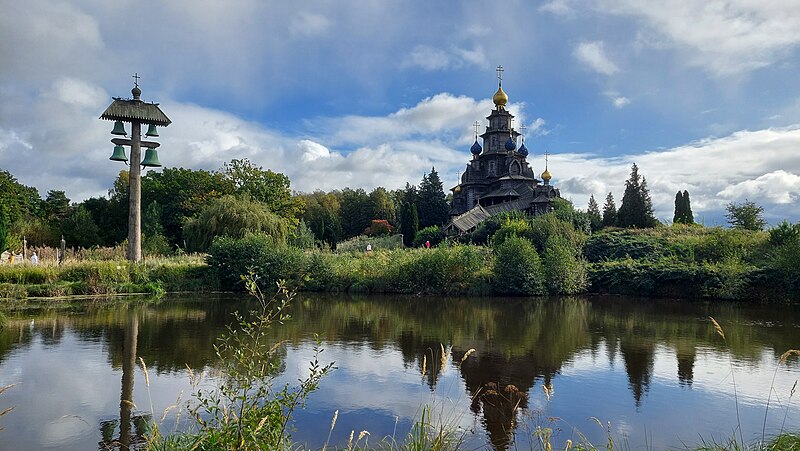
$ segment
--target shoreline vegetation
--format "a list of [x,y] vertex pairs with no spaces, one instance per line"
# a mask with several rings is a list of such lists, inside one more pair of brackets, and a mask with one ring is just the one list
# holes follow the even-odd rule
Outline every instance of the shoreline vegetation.
[[[206,254],[148,258],[137,265],[115,257],[115,252],[95,253],[109,258],[87,256],[82,260],[68,259],[60,265],[50,262],[0,265],[0,300],[85,295],[110,295],[128,293],[162,294],[168,292],[244,291],[240,274],[259,273],[261,288],[272,291],[280,279],[297,291],[407,294],[439,296],[465,295],[472,296],[532,296],[570,294],[633,294],[646,297],[768,302],[797,302],[800,298],[800,238],[782,239],[774,229],[768,232],[681,225],[643,229],[607,229],[589,234],[553,213],[533,218],[511,214],[493,218],[469,236],[438,240],[434,246],[405,248],[394,237],[374,238],[358,237],[331,250],[319,245],[298,246],[267,234],[251,234],[236,238],[224,236],[216,238]],[[368,252],[364,243],[372,243]]]

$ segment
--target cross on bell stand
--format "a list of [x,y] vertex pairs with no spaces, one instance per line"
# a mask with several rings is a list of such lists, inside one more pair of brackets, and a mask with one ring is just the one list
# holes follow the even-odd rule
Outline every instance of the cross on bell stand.
[[[140,100],[141,92],[138,83],[138,73],[133,76],[135,80],[135,85],[131,92],[134,98],[130,99],[115,98],[110,106],[101,114],[100,119],[116,121],[111,134],[119,136],[127,136],[124,123],[131,123],[131,138],[114,138],[110,141],[116,145],[110,160],[128,162],[124,146],[130,147],[131,162],[140,162],[130,165],[129,180],[128,259],[135,262],[140,261],[142,257],[141,246],[141,167],[161,167],[156,149],[161,145],[157,142],[151,141],[145,141],[141,139],[142,124],[148,124],[148,129],[144,136],[151,137],[159,137],[156,126],[167,126],[172,122],[160,109],[158,103],[147,103]],[[145,147],[145,157],[141,159],[141,147]]]

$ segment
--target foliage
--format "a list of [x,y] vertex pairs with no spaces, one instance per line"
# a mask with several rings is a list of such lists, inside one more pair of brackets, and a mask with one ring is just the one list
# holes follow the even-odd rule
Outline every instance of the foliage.
[[684,256],[688,254],[688,250],[677,245],[673,246],[665,238],[633,234],[623,230],[607,231],[591,235],[587,240],[583,249],[583,254],[589,262],[598,262],[608,260],[615,260],[631,258],[637,260],[641,259],[656,260],[671,256]]
[[393,202],[388,192],[382,187],[378,187],[368,194],[372,203],[373,212],[371,217],[375,219],[387,220],[390,224],[396,224],[397,221],[395,207]]
[[20,219],[31,217],[41,217],[42,202],[39,193],[36,188],[23,185],[17,181],[15,177],[9,172],[0,170],[0,207],[5,208],[6,219],[8,224],[14,224]]
[[513,217],[506,217],[499,229],[494,233],[491,240],[492,246],[497,246],[503,243],[509,236],[516,236],[525,238],[530,240],[533,236],[532,228],[530,222],[527,218]]
[[542,260],[547,288],[551,294],[577,294],[585,291],[588,285],[586,262],[579,256],[579,250],[562,236],[554,235],[547,240]]
[[407,246],[412,246],[414,238],[419,230],[419,220],[416,205],[410,202],[407,202],[402,205],[400,218],[401,228],[400,230],[403,236],[403,243]]
[[360,235],[338,243],[336,247],[336,252],[365,252],[367,244],[370,244],[373,250],[388,249],[394,249],[403,248],[403,243],[401,237],[397,235],[374,237],[369,237]]
[[795,242],[800,241],[800,223],[792,224],[789,221],[785,220],[776,226],[769,230],[769,241],[772,246],[781,246]]
[[617,210],[612,193],[609,192],[606,199],[603,209],[602,218],[602,225],[606,227],[617,226],[617,217],[618,215]]
[[541,295],[545,293],[545,278],[543,266],[535,247],[527,239],[511,235],[500,244],[494,247],[493,284],[495,291],[500,294],[521,295]]
[[290,180],[286,175],[269,170],[265,170],[246,159],[232,159],[230,163],[225,163],[221,173],[233,187],[233,193],[239,195],[246,195],[255,201],[265,204],[270,211],[284,218],[293,219],[301,214],[301,204],[291,197]]
[[83,206],[79,205],[78,207],[73,209],[69,214],[61,223],[60,228],[64,238],[70,247],[76,247],[89,248],[100,244],[99,229],[88,212]]
[[323,366],[319,361],[321,350],[317,341],[307,377],[298,381],[297,386],[276,386],[274,379],[280,371],[284,353],[283,344],[275,341],[270,332],[271,328],[291,320],[287,310],[295,294],[282,285],[271,299],[261,292],[257,277],[251,274],[241,278],[247,290],[258,302],[257,308],[245,315],[236,311],[234,325],[229,326],[215,347],[222,374],[220,381],[212,390],[198,391],[190,410],[196,430],[163,438],[155,426],[152,440],[157,448],[210,450],[227,449],[247,450],[252,449],[274,450],[291,449],[291,423],[294,411],[303,405],[308,396],[317,388],[320,381],[333,368],[333,362]]
[[412,244],[413,247],[420,247],[424,246],[426,242],[430,242],[431,246],[435,246],[439,244],[445,237],[441,227],[437,226],[429,226],[417,232],[417,233]]
[[364,230],[363,234],[369,236],[378,236],[387,235],[392,234],[393,228],[386,219],[373,219],[368,227]]
[[[160,222],[164,229],[164,234],[169,242],[174,245],[182,244],[184,222],[198,213],[212,200],[227,194],[233,194],[233,189],[229,181],[221,174],[207,171],[165,167],[159,172],[150,171],[142,177],[142,205],[150,205],[154,200],[159,203],[161,211],[161,218]],[[124,209],[127,213],[127,204]]]
[[44,215],[46,220],[53,223],[57,223],[66,218],[69,213],[70,199],[66,195],[64,191],[56,190],[50,190],[42,204]]
[[339,195],[342,233],[343,238],[350,238],[359,235],[369,226],[373,216],[374,210],[372,202],[368,194],[361,188],[354,190],[346,187]]
[[287,241],[288,244],[294,247],[302,249],[312,249],[316,247],[317,241],[313,232],[302,220],[296,226],[292,228],[288,236]]
[[689,192],[684,190],[682,193],[679,189],[676,194],[675,201],[675,208],[674,212],[673,223],[692,224],[694,223],[694,219],[690,204]]
[[300,219],[311,229],[317,240],[323,241],[333,246],[341,239],[342,233],[340,205],[339,200],[335,194],[331,193],[325,193],[321,191],[316,191],[310,194],[304,194],[299,196],[305,207]]
[[4,206],[0,205],[0,253],[6,250],[6,246],[8,241],[8,225],[7,214],[5,210]]
[[262,290],[273,290],[279,280],[285,280],[292,287],[298,287],[305,275],[305,258],[302,250],[288,246],[283,242],[265,234],[251,234],[240,238],[224,236],[215,239],[208,251],[207,263],[211,272],[219,281],[223,289],[233,291],[241,291],[246,288],[240,276],[252,272],[259,274],[258,282]]
[[587,213],[590,219],[590,223],[591,231],[593,232],[601,229],[603,225],[603,219],[600,210],[599,206],[596,201],[592,193],[590,197],[587,208]]
[[191,251],[206,251],[216,237],[225,236],[241,238],[249,234],[264,234],[269,236],[277,242],[285,242],[289,234],[290,226],[288,221],[269,211],[264,204],[252,200],[246,197],[225,196],[210,201],[195,217],[186,220],[183,231],[187,249]]
[[448,218],[449,214],[449,207],[444,192],[442,183],[434,167],[430,173],[424,175],[419,187],[418,198],[416,204],[419,216],[419,227],[423,228],[435,225],[444,225]]
[[762,218],[763,208],[752,201],[746,200],[741,203],[730,202],[726,207],[726,217],[730,225],[734,228],[738,228],[746,230],[759,231],[763,229],[767,222]]
[[547,240],[557,236],[562,238],[576,249],[580,249],[583,245],[586,238],[585,234],[575,229],[572,223],[559,219],[553,212],[535,217],[530,221],[531,227],[531,235],[530,237],[538,252],[544,252]]
[[646,228],[655,226],[658,222],[653,215],[653,210],[652,203],[645,178],[640,176],[638,170],[638,166],[634,163],[631,168],[631,174],[625,185],[625,191],[623,196],[622,203],[617,214],[617,225],[621,227]]

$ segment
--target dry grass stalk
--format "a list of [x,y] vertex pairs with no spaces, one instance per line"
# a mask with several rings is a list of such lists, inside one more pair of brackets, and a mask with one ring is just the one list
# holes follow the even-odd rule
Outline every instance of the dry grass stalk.
[[466,351],[461,360],[461,364],[462,363],[473,353],[477,351],[473,348],[472,348],[467,351]]
[[449,350],[445,350],[445,348],[442,343],[441,345],[440,343],[441,350],[440,361],[440,374],[444,374],[449,356]]
[[780,362],[781,364],[786,363],[787,360],[790,356],[795,355],[800,356],[800,350],[792,349],[790,349],[783,353],[780,357]]
[[142,357],[139,357],[139,360],[143,369],[144,374],[145,378],[145,383],[148,388],[150,386],[149,381],[149,376],[148,374],[146,365]]
[[328,445],[333,429],[335,428],[336,422],[338,418],[338,408],[334,413],[331,423],[328,436],[324,445],[321,451],[325,451]]
[[15,382],[14,384],[10,384],[3,387],[0,387],[0,394],[2,394],[9,389],[17,385]]
[[421,373],[423,377],[426,373],[426,365],[427,361],[426,360],[426,355],[423,355],[423,357],[422,368]]
[[354,430],[351,430],[351,433],[349,437],[348,444],[348,450],[352,449],[353,440],[354,434]]
[[711,321],[717,334],[721,336],[724,341],[725,339],[725,335],[723,330],[720,325],[713,317],[709,316],[709,318]]

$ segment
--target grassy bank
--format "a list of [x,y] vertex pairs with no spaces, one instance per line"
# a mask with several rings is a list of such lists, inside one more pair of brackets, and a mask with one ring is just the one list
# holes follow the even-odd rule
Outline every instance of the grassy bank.
[[60,265],[52,264],[30,265],[32,264],[0,265],[0,299],[24,299],[34,297],[52,297],[102,295],[111,295],[125,293],[156,293],[186,291],[201,291],[215,289],[217,285],[216,280],[208,274],[208,268],[203,258],[195,256],[150,259],[137,264],[122,260],[100,261],[102,260],[67,261]]

